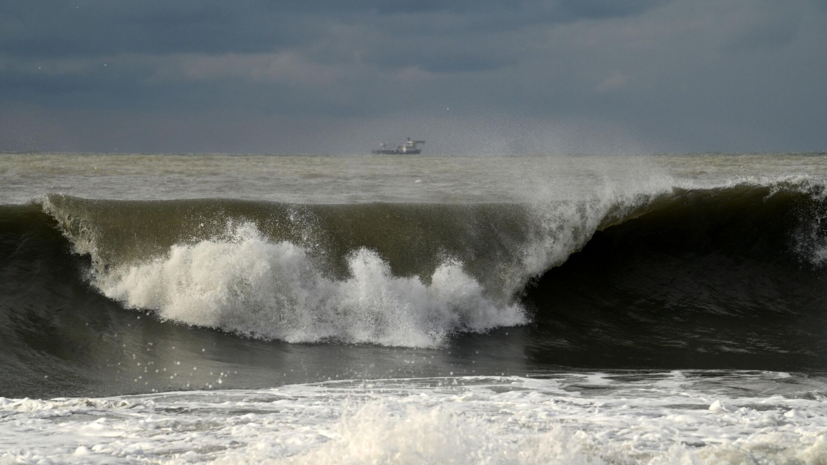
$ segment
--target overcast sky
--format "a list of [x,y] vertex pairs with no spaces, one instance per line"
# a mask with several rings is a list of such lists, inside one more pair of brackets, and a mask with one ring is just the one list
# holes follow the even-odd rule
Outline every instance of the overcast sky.
[[827,1],[736,0],[452,0],[321,0],[136,0],[0,1],[0,151],[32,150],[158,152],[364,153],[382,141],[400,143],[407,136],[425,140],[428,153],[600,153],[718,151],[827,151]]

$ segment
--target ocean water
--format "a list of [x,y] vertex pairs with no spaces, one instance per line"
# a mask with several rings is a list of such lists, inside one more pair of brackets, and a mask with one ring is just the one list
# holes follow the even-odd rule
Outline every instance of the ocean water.
[[0,154],[0,463],[706,463],[827,463],[827,153],[802,154],[709,154],[633,156],[290,156],[90,154]]

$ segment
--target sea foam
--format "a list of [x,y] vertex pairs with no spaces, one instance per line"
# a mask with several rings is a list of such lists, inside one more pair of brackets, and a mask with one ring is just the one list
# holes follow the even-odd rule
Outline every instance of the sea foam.
[[154,309],[161,318],[188,324],[216,328],[250,336],[294,342],[313,342],[329,340],[351,343],[372,343],[395,346],[436,347],[444,344],[449,336],[458,331],[481,332],[493,328],[527,323],[526,311],[518,304],[497,302],[487,297],[482,286],[464,271],[460,262],[448,259],[436,268],[428,283],[416,276],[406,277],[393,276],[388,263],[375,252],[364,248],[353,251],[347,258],[350,277],[340,280],[328,276],[312,260],[305,249],[287,241],[270,242],[252,224],[235,225],[226,237],[173,246],[165,256],[141,263],[118,266],[96,272],[92,281],[102,293],[132,308]]
[[[827,416],[822,395],[824,383],[801,376],[769,372],[715,372],[657,373],[557,373],[554,379],[533,379],[516,377],[474,377],[355,381],[283,386],[276,389],[180,392],[134,396],[40,400],[0,398],[0,463],[109,463],[113,462],[353,464],[371,463],[538,464],[615,464],[776,463],[821,464],[827,459],[827,441],[824,435]],[[801,396],[789,395],[790,386],[805,390]],[[709,409],[710,405],[726,405],[727,409]]]

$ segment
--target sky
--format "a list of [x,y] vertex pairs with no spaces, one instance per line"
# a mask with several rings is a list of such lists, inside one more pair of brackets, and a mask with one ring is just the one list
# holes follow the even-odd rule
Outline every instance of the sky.
[[827,151],[827,0],[510,0],[351,0],[140,0],[11,0],[0,2],[0,151],[282,153],[365,154],[381,142],[399,144],[407,137],[425,140],[427,153],[460,154]]

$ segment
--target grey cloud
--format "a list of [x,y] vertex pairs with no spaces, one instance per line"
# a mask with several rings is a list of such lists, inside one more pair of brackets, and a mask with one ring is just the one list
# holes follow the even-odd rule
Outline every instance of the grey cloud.
[[491,29],[522,26],[529,22],[557,23],[584,18],[607,17],[641,12],[657,2],[640,0],[619,3],[603,0],[580,1],[574,0],[497,2],[485,0],[426,1],[378,0],[348,2],[291,0],[275,2],[256,0],[223,1],[215,0],[146,0],[138,2],[99,0],[80,0],[61,2],[30,0],[23,2],[12,1],[0,3],[0,52],[32,56],[98,55],[116,53],[179,53],[192,52],[217,53],[268,52],[305,44],[325,35],[325,29],[333,23],[356,24],[406,36],[433,33],[436,25],[442,35],[450,35],[472,28]]
[[[530,152],[549,147],[570,151],[797,150],[825,148],[827,137],[820,125],[826,120],[827,96],[822,90],[827,68],[822,49],[827,40],[827,13],[817,1],[781,5],[767,0],[580,1],[448,2],[357,1],[353,2],[176,1],[104,2],[83,0],[75,3],[7,2],[0,5],[0,119],[7,122],[22,114],[30,124],[0,132],[0,149],[30,144],[39,128],[51,135],[38,146],[69,150],[118,146],[135,150],[302,151],[360,151],[369,140],[415,135],[431,139],[428,149],[455,152],[503,150]],[[106,137],[94,128],[109,127]],[[111,129],[121,124],[130,131]]]

